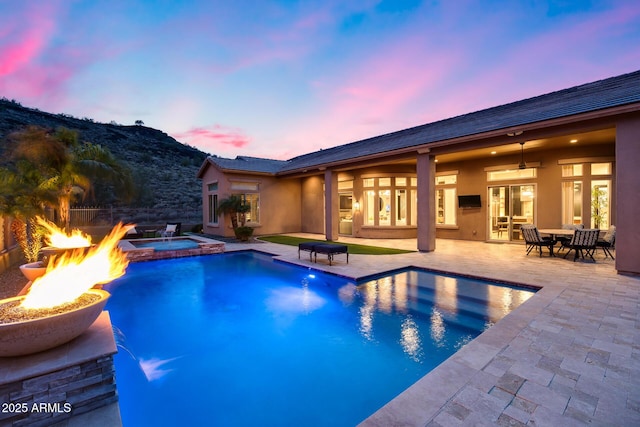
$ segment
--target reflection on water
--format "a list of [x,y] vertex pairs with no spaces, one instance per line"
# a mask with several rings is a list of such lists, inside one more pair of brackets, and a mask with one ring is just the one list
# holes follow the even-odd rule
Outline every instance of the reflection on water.
[[[376,329],[376,322],[390,322],[386,316],[394,313],[403,314],[401,324],[396,325],[398,341],[406,355],[418,363],[422,360],[423,348],[420,326],[428,322],[430,341],[437,347],[454,346],[457,350],[530,298],[535,293],[528,290],[502,286],[471,279],[432,274],[424,271],[412,270],[369,281],[354,288],[352,285],[342,287],[339,292],[340,299],[346,304],[352,304],[355,298],[360,298],[362,305],[359,310],[359,332],[366,340],[373,341]],[[452,342],[447,333],[452,328],[456,328],[459,338]]]
[[345,305],[349,305],[353,303],[357,289],[357,287],[352,283],[347,283],[338,289],[338,297]]
[[385,313],[391,313],[392,311],[394,299],[392,294],[393,288],[393,284],[392,277],[386,277],[380,279],[376,282],[377,286],[377,291],[378,309]]
[[431,315],[431,327],[430,331],[431,337],[434,342],[439,347],[443,346],[443,343],[445,331],[445,326],[444,321],[442,315],[437,308],[434,308]]
[[409,315],[402,323],[401,330],[401,344],[404,352],[417,362],[421,362],[422,354],[422,346],[418,326]]
[[360,315],[360,326],[359,330],[363,337],[368,340],[373,340],[373,336],[372,332],[373,326],[373,315],[375,308],[371,305],[364,305],[359,309]]
[[269,296],[266,300],[266,304],[269,310],[276,314],[308,314],[320,308],[326,303],[325,299],[313,291],[309,289],[308,281],[304,279],[299,288],[290,286],[291,287],[272,289]]

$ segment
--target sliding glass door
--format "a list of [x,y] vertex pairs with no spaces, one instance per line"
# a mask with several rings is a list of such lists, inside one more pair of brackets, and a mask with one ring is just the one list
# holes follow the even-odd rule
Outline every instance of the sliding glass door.
[[489,202],[488,215],[488,233],[487,240],[498,241],[513,241],[522,240],[520,229],[521,225],[527,223],[535,223],[535,212],[536,188],[534,184],[527,184],[525,185],[514,185],[490,186],[488,190],[488,198]]

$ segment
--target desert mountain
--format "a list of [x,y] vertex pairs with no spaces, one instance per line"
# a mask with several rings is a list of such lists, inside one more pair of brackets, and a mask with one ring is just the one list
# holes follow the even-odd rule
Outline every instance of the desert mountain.
[[[87,118],[80,119],[64,114],[53,114],[34,109],[23,107],[18,102],[0,99],[0,165],[5,164],[8,158],[9,140],[8,135],[29,125],[34,125],[51,129],[62,127],[78,131],[80,142],[85,141],[108,148],[116,158],[130,167],[136,182],[136,195],[129,205],[162,211],[187,210],[201,212],[201,183],[196,177],[197,172],[207,154],[193,147],[181,143],[162,131],[141,125],[127,125],[99,123]],[[94,198],[78,202],[87,205],[99,205],[104,207],[119,203],[107,191],[101,191],[98,182]]]

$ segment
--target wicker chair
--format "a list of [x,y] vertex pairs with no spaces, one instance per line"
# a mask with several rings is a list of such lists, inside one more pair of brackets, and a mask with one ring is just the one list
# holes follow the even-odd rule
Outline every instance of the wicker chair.
[[539,256],[542,256],[542,247],[548,247],[550,256],[554,256],[553,250],[553,246],[556,244],[556,240],[553,240],[547,237],[541,237],[538,230],[536,226],[532,224],[523,224],[520,229],[524,238],[526,246],[526,254],[528,255],[536,246],[539,250]]
[[565,259],[573,249],[574,253],[574,262],[579,257],[584,259],[588,256],[595,262],[593,255],[596,249],[596,244],[598,240],[600,229],[576,229],[572,239],[568,246],[569,250],[564,257]]

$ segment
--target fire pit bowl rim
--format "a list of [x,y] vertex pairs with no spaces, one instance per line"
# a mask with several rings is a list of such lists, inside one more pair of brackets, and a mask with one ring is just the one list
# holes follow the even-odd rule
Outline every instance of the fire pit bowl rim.
[[[101,313],[110,295],[107,291],[99,289],[90,289],[84,293],[99,295],[99,299],[89,304],[74,309],[51,315],[22,321],[0,324],[0,357],[10,357],[21,356],[39,352],[53,348],[66,343],[79,336],[89,328]],[[22,299],[24,295],[0,300],[0,304]]]
[[[0,329],[4,326],[20,324],[20,323],[25,324],[32,322],[36,322],[45,319],[51,319],[73,313],[77,311],[82,310],[100,303],[107,300],[111,295],[106,291],[99,289],[91,288],[84,293],[94,294],[99,296],[100,298],[97,300],[88,304],[64,312],[31,319],[21,321],[5,323],[0,323]],[[0,299],[0,305],[17,300],[24,299],[26,295],[19,295],[21,296],[12,297],[4,299]]]

